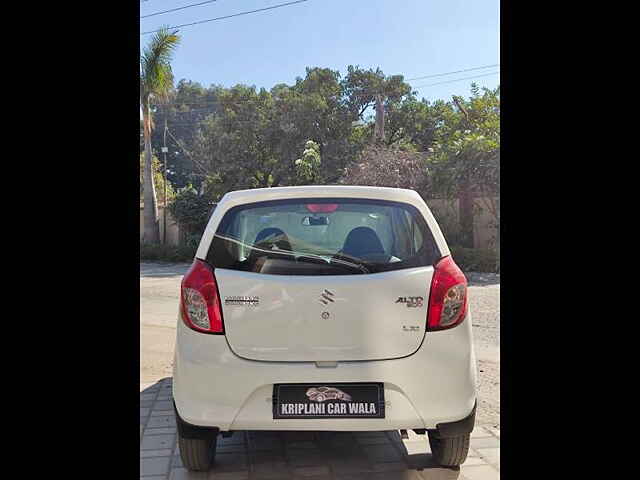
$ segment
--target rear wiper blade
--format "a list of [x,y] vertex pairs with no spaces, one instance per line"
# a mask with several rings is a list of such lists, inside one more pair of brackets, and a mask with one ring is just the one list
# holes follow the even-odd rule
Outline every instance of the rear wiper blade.
[[349,268],[351,270],[356,270],[363,273],[369,273],[369,270],[363,264],[356,262],[349,261],[335,257],[328,260],[318,255],[305,253],[297,257],[297,262],[315,263],[319,264],[330,265]]
[[352,257],[349,257],[349,260],[346,260],[344,255],[340,255],[339,257],[333,257],[329,263],[336,264],[342,266],[347,267],[361,271],[363,273],[371,273],[368,267],[364,265],[361,261]]

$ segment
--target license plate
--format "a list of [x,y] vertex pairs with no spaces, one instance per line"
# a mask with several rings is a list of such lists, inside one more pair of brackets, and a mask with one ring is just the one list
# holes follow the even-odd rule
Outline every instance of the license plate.
[[273,419],[295,419],[344,418],[385,418],[384,388],[383,383],[333,383],[329,384],[315,383],[298,383],[294,384],[275,384],[273,392]]

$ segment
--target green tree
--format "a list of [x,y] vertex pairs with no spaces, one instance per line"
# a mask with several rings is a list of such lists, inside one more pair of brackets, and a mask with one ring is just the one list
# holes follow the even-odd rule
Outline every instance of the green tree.
[[298,78],[293,86],[282,84],[274,86],[270,91],[242,85],[220,90],[218,96],[218,109],[200,124],[194,149],[194,157],[206,168],[208,177],[215,177],[215,184],[221,188],[253,188],[295,184],[301,180],[296,174],[295,163],[308,140],[316,142],[324,167],[318,170],[314,181],[321,183],[335,182],[339,178],[346,163],[354,158],[357,152],[350,140],[353,118],[346,104],[338,73],[329,69],[308,68],[305,78]]
[[381,94],[384,99],[384,106],[386,110],[391,106],[401,101],[403,97],[410,95],[412,91],[411,86],[404,81],[404,77],[401,75],[386,76],[380,68],[366,70],[358,66],[349,65],[347,68],[347,74],[342,83],[347,104],[355,120],[360,119],[364,119],[364,115],[367,110],[375,105],[377,94]]
[[144,243],[160,243],[157,201],[155,186],[153,180],[151,133],[153,129],[152,107],[151,103],[153,100],[166,101],[173,86],[173,76],[170,62],[176,47],[179,43],[179,35],[164,28],[153,35],[149,43],[144,49],[140,58],[140,99],[143,116],[144,156]]
[[193,156],[194,144],[196,140],[199,124],[216,111],[218,107],[217,95],[222,87],[217,86],[203,87],[200,83],[182,79],[177,84],[171,95],[171,103],[159,105],[154,114],[154,120],[159,127],[152,131],[152,145],[164,145],[165,138],[164,126],[166,121],[167,130],[166,141],[168,151],[166,155],[169,181],[177,188],[183,188],[190,184],[199,191],[206,177],[206,172]]
[[321,157],[320,155],[319,146],[315,141],[310,140],[306,142],[304,150],[301,157],[295,161],[295,165],[297,180],[297,184],[301,185],[308,184],[316,184],[320,176]]
[[[450,102],[419,100],[401,75],[387,76],[380,70],[349,66],[346,77],[341,77],[340,72],[325,68],[311,67],[291,85],[279,84],[269,90],[243,85],[227,88],[214,86],[207,88],[193,82],[181,81],[176,90],[176,99],[168,108],[170,125],[173,118],[192,118],[191,123],[176,119],[176,141],[171,146],[182,159],[180,187],[190,183],[196,188],[189,195],[198,195],[203,203],[217,201],[226,192],[233,189],[305,184],[347,183],[398,186],[420,190],[423,194],[459,199],[466,245],[472,245],[474,195],[493,198],[499,191],[499,123],[500,113],[499,90],[480,90],[473,84],[470,99],[455,98]],[[367,111],[376,105],[376,95],[382,95],[385,114],[384,137],[379,145],[371,145],[373,125]],[[499,224],[499,210],[489,205]],[[164,109],[154,113],[160,119]]]
[[[152,163],[154,180],[154,185],[157,195],[157,200],[164,205],[165,200],[164,196],[165,188],[165,181],[161,165],[157,157],[154,155],[152,159]],[[143,201],[144,197],[144,151],[140,155],[140,200]],[[173,187],[169,181],[167,181],[167,202],[170,202],[174,196],[174,191]]]
[[205,228],[208,220],[209,211],[212,209],[212,203],[206,195],[200,195],[194,187],[189,185],[177,193],[169,206],[169,211],[179,224],[181,228],[186,234],[185,236],[196,235],[201,235]]
[[[499,87],[494,90],[486,89],[479,90],[476,85],[472,84],[472,96],[467,100],[456,96],[443,111],[442,122],[438,129],[429,166],[431,182],[445,195],[459,199],[462,246],[473,249],[473,235],[474,197],[478,196],[492,198],[499,192],[500,184],[500,92]],[[498,209],[494,207],[493,212],[499,225]]]
[[[319,153],[322,159],[322,167],[316,179],[317,183],[332,183],[337,181],[349,160],[355,158],[357,151],[349,141],[353,121],[357,119],[350,112],[345,100],[344,91],[339,72],[327,68],[306,68],[305,78],[297,78],[294,86],[278,85],[271,90],[274,99],[275,113],[275,123],[280,126],[276,131],[279,154],[289,166],[294,164],[308,139],[317,143]],[[297,180],[289,175],[282,180],[287,184],[294,184]]]
[[273,100],[271,94],[263,89],[258,92],[254,87],[239,85],[229,89],[221,90],[219,97],[219,109],[200,124],[194,146],[194,155],[206,171],[207,176],[217,176],[222,184],[228,189],[265,187],[278,185],[279,180],[286,171],[274,148],[274,129],[270,122],[273,115]]
[[447,107],[445,102],[441,100],[431,103],[424,99],[419,101],[412,95],[408,95],[399,102],[390,104],[387,110],[385,130],[385,145],[390,146],[394,145],[403,146],[411,145],[418,151],[427,152],[433,145],[439,128],[442,124],[443,114]]

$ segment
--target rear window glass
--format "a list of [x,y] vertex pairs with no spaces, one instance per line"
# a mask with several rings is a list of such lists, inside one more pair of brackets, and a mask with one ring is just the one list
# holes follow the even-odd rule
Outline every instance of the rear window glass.
[[408,204],[376,200],[325,198],[272,201],[247,204],[230,209],[224,216],[218,228],[208,254],[207,261],[217,268],[221,268],[268,274],[301,275],[332,275],[363,274],[432,265],[441,257],[423,217],[416,208]]

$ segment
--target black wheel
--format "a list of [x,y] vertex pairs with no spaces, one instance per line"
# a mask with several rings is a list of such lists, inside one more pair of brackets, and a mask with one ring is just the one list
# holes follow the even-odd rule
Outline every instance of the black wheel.
[[216,453],[217,435],[205,438],[185,438],[178,434],[178,443],[182,462],[185,468],[192,471],[208,471],[212,464]]
[[447,438],[442,438],[438,436],[437,431],[427,431],[432,453],[436,462],[443,466],[453,467],[460,466],[466,459],[468,454],[470,439],[470,434]]

